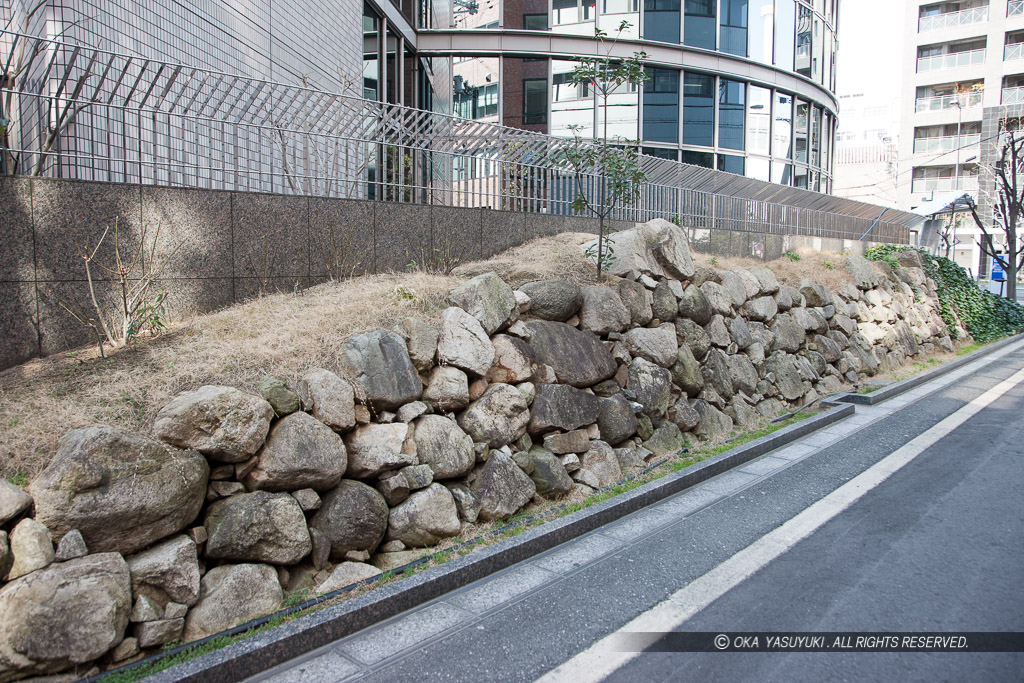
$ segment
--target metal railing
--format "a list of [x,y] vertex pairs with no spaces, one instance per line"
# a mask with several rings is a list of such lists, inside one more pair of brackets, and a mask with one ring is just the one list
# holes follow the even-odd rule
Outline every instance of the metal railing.
[[1007,17],[1022,15],[1024,15],[1024,0],[1011,0],[1007,6]]
[[1003,88],[1001,94],[1001,104],[1014,104],[1024,102],[1024,87],[1012,87],[1010,88]]
[[989,8],[986,6],[919,18],[918,32],[923,32],[983,22],[988,21]]
[[960,52],[921,57],[917,61],[917,73],[937,70],[957,68],[974,65],[984,64],[986,56],[986,49],[980,49]]
[[977,107],[981,105],[983,96],[983,92],[972,92],[966,93],[919,98],[915,101],[915,112],[939,111],[956,108],[958,105],[963,108]]
[[955,190],[974,191],[978,191],[978,178],[975,176],[963,176],[958,179],[951,177],[923,178],[914,178],[912,182],[912,193],[916,194],[930,191],[946,192]]
[[[480,207],[568,215],[579,188],[596,198],[600,175],[590,171],[577,180],[558,159],[571,140],[380,102],[125,55],[52,40],[0,31],[0,62],[7,77],[0,92],[0,119],[10,120],[0,140],[1,172],[100,181],[376,200],[463,207]],[[794,205],[716,194],[693,186],[727,186],[715,171],[643,155],[640,164],[647,177],[635,206],[616,209],[611,218],[630,222],[673,217],[692,229],[711,228],[857,239],[872,225],[872,219],[819,209],[847,201],[729,175],[727,185]],[[872,240],[905,242],[909,234],[905,223],[881,220],[871,231]],[[865,214],[875,208],[857,206]]]
[[1005,45],[1004,50],[1004,61],[1020,59],[1024,56],[1024,43],[1015,43],[1011,44]]
[[964,134],[959,136],[946,136],[940,137],[918,138],[914,140],[914,153],[940,152],[955,151],[958,147],[962,149],[980,144],[980,134]]

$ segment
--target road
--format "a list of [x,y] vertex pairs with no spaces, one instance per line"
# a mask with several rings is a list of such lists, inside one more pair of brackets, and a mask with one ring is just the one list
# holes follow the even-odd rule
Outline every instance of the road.
[[612,645],[626,631],[1024,631],[1024,343],[1018,343],[874,407],[859,407],[853,417],[530,560],[271,670],[253,680],[317,682],[351,680],[554,681],[715,680],[960,680],[1017,681],[1024,670],[1023,653],[622,653]]

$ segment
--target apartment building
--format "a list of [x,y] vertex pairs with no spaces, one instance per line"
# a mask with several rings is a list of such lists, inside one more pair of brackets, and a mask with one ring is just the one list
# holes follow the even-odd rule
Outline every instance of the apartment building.
[[[905,25],[907,29],[904,65],[899,158],[900,206],[917,207],[967,191],[977,203],[983,218],[991,221],[992,178],[985,171],[997,148],[999,122],[1024,102],[1024,0],[963,0],[958,2],[910,1],[906,7]],[[988,278],[991,265],[978,246],[981,236],[967,212],[960,212],[936,221],[922,233],[923,243],[934,245],[938,242],[937,231],[952,224],[957,240],[951,257],[977,276]]]

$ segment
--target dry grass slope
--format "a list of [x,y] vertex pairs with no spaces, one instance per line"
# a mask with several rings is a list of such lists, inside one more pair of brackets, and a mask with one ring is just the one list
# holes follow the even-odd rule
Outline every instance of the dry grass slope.
[[319,286],[293,294],[275,294],[177,324],[156,338],[145,339],[102,360],[94,347],[36,360],[0,373],[0,476],[29,480],[48,465],[60,437],[68,430],[97,423],[148,432],[157,411],[177,393],[207,384],[228,384],[257,394],[258,380],[269,374],[293,379],[312,367],[324,367],[339,373],[338,352],[345,338],[358,332],[391,327],[407,316],[439,321],[447,292],[462,278],[493,270],[515,286],[529,280],[558,276],[581,284],[593,280],[593,270],[585,261],[578,246],[594,237],[576,232],[535,240],[487,260],[461,265],[452,276],[415,272],[368,276]]

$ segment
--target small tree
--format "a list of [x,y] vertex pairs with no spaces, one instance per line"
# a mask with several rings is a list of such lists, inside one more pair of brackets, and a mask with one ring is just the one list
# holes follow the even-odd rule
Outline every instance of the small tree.
[[[1024,263],[1024,251],[1019,232],[1021,218],[1024,213],[1024,188],[1018,182],[1018,174],[1024,173],[1024,136],[1019,127],[1020,119],[1000,123],[1000,156],[991,170],[995,178],[995,195],[993,209],[993,225],[986,225],[979,216],[975,204],[971,204],[972,217],[984,237],[978,243],[983,254],[994,259],[1004,270],[1007,282],[1007,298],[1016,301],[1016,277]],[[1005,253],[1001,254],[996,251],[995,238],[998,234],[1005,240]]]
[[[613,260],[613,251],[606,247],[605,221],[616,208],[633,204],[639,195],[640,185],[647,179],[639,166],[638,141],[618,137],[608,140],[608,97],[624,86],[640,86],[647,78],[643,65],[647,55],[642,51],[634,53],[632,57],[621,59],[611,57],[611,52],[620,35],[632,25],[624,20],[619,26],[614,39],[608,41],[608,33],[599,28],[595,29],[594,38],[601,43],[604,53],[601,57],[581,57],[569,77],[573,85],[592,87],[599,98],[603,119],[603,133],[592,144],[584,141],[581,135],[582,126],[569,126],[573,133],[573,142],[556,153],[556,161],[569,167],[575,178],[577,194],[571,206],[575,213],[591,212],[600,220],[596,254],[588,254],[596,257],[597,273],[599,280],[604,267]],[[589,195],[584,186],[584,177],[596,173],[599,177],[599,188],[596,196]]]

